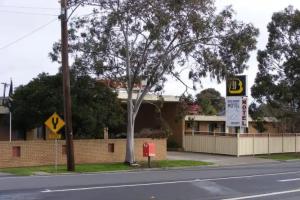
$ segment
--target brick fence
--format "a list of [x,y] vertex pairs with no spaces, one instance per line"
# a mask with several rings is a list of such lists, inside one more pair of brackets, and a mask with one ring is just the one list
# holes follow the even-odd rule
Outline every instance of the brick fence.
[[[55,163],[55,141],[51,140],[35,140],[33,141],[14,141],[10,143],[6,141],[4,142],[0,142],[0,168],[9,167],[35,166],[50,165]],[[75,160],[76,164],[85,163],[104,163],[123,162],[125,158],[126,143],[126,139],[99,139],[95,140],[74,140]],[[166,159],[166,139],[150,139],[143,138],[139,139],[135,139],[135,155],[137,161],[146,160],[146,158],[143,158],[142,151],[143,144],[146,142],[154,142],[156,146],[156,155],[155,160],[162,160]],[[66,164],[66,150],[65,141],[59,139],[57,149],[58,164]]]

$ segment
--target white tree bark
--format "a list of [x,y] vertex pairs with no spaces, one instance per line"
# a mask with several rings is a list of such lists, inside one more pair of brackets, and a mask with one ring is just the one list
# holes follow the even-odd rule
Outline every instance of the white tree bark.
[[134,122],[135,120],[133,118],[133,105],[132,94],[128,94],[127,107],[127,138],[126,153],[125,162],[129,164],[133,164],[135,162],[134,147]]

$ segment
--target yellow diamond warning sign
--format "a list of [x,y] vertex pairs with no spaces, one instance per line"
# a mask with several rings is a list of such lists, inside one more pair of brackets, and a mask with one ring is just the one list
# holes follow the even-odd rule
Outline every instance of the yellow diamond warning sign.
[[60,117],[57,113],[54,113],[45,123],[45,124],[53,133],[57,133],[63,126],[64,128],[65,123]]

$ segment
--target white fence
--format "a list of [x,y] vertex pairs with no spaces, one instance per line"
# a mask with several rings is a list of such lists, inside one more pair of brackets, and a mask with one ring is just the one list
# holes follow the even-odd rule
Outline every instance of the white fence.
[[239,138],[235,135],[219,136],[221,135],[207,135],[198,134],[194,135],[185,135],[184,137],[183,146],[185,151],[194,152],[212,153],[217,154],[233,155],[237,156],[244,155],[269,154],[274,153],[297,152],[300,151],[300,135],[294,134],[283,134],[279,135],[261,134],[241,134]]

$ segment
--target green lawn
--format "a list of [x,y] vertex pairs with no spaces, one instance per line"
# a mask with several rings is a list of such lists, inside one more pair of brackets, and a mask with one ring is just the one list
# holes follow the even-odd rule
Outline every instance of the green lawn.
[[[161,161],[152,161],[151,163],[151,167],[156,168],[162,168],[179,167],[184,167],[201,166],[205,166],[213,164],[211,163],[199,161],[185,160],[163,160]],[[148,164],[148,162],[144,162],[140,163],[142,168],[147,168]]]
[[283,161],[289,160],[300,159],[300,153],[281,153],[279,154],[262,155],[258,155],[257,157],[261,158],[270,159],[276,160]]
[[[147,162],[140,162],[138,167],[129,166],[123,163],[101,164],[77,164],[76,167],[75,172],[79,173],[98,172],[116,171],[125,170],[130,170],[147,168],[148,166]],[[33,175],[37,173],[67,173],[67,170],[65,165],[59,165],[57,171],[55,170],[54,166],[27,167],[14,168],[10,168],[0,169],[0,172],[4,172],[9,173],[16,175],[24,176]],[[210,163],[198,161],[182,160],[163,160],[161,161],[152,161],[151,163],[151,167],[156,168],[182,167],[200,166],[204,166],[212,164]]]

